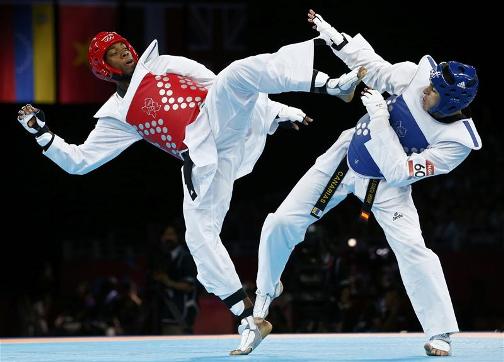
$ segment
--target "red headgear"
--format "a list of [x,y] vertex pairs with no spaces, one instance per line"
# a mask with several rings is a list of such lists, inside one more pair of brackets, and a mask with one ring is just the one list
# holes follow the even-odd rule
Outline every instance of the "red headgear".
[[123,42],[132,55],[132,56],[136,63],[138,60],[138,56],[135,50],[127,40],[115,32],[100,32],[91,40],[88,51],[88,61],[93,74],[100,79],[108,81],[114,81],[113,76],[115,75],[122,76],[123,72],[120,70],[110,66],[104,59],[107,49],[112,45],[119,42]]

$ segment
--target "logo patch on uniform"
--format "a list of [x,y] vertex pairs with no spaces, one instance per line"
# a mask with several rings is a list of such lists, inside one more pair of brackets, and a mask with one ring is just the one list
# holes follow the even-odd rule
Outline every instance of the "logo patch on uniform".
[[160,110],[161,106],[151,98],[145,98],[144,102],[144,106],[142,108],[143,112],[147,113],[146,114],[155,118],[157,117],[157,112]]
[[465,82],[463,81],[459,83],[458,82],[457,86],[464,89],[466,88]]
[[431,161],[427,160],[426,161],[426,174],[427,176],[431,176],[434,175],[435,168],[433,163]]
[[395,212],[393,216],[393,221],[397,221],[396,220],[403,217],[403,214],[398,212]]
[[402,124],[402,121],[400,120],[394,123],[394,129],[397,135],[402,138],[406,136],[407,130]]
[[323,211],[316,207],[313,207],[311,213],[311,215],[317,218],[320,218],[322,214]]

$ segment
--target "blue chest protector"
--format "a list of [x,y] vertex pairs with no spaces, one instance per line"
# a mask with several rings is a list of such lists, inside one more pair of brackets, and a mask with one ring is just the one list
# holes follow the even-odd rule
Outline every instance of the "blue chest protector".
[[[429,144],[425,136],[419,127],[404,100],[402,96],[392,96],[387,99],[388,108],[390,115],[389,121],[406,153],[408,155],[421,152],[426,149]],[[347,158],[349,167],[361,175],[374,178],[384,178],[378,167],[365,147],[365,143],[371,139],[369,127],[370,119],[368,113],[357,122],[355,132],[349,146]]]

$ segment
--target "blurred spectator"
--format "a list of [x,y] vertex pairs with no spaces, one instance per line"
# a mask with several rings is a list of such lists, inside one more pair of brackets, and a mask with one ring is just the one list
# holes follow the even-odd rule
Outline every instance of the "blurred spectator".
[[197,303],[196,268],[193,259],[182,240],[180,228],[174,223],[165,227],[151,255],[151,263],[149,275],[149,287],[151,319],[151,325],[154,331],[164,334],[179,334],[192,333],[193,323],[198,310]]
[[145,315],[143,305],[143,301],[138,294],[137,285],[133,281],[126,279],[122,281],[119,291],[118,302],[116,311],[117,313],[117,317],[120,323],[122,334],[127,335],[136,335],[143,334],[144,332]]
[[51,334],[51,326],[49,322],[52,309],[56,286],[55,278],[53,268],[51,263],[46,261],[38,268],[34,269],[33,284],[30,293],[22,295],[18,304],[17,309],[20,322],[21,332],[23,336],[47,336]]
[[329,251],[326,229],[318,224],[316,225],[311,225],[306,234],[305,241],[297,246],[291,265],[293,270],[288,274],[292,277],[285,280],[287,288],[292,294],[293,312],[295,316],[294,327],[296,332],[307,332],[326,331],[330,304],[327,303],[330,299],[329,278],[329,271],[333,264],[334,259]]
[[32,298],[28,295],[23,295],[20,299],[17,310],[20,322],[21,331],[21,335],[30,337],[39,336],[48,336],[50,332],[48,321],[49,302],[45,299],[37,298]]
[[90,323],[92,312],[95,308],[96,302],[95,298],[92,293],[87,282],[80,282],[77,287],[73,295],[68,298],[64,298],[66,303],[60,306],[60,311],[57,315],[54,322],[55,334],[59,336],[63,336],[86,335],[91,333],[91,329],[87,327]]
[[142,306],[142,300],[137,293],[136,284],[125,278],[120,284],[115,277],[94,280],[94,289],[86,282],[79,283],[73,295],[65,299],[66,303],[60,306],[60,311],[54,319],[54,334],[60,336],[97,335],[136,335],[145,333],[144,326],[144,312]]

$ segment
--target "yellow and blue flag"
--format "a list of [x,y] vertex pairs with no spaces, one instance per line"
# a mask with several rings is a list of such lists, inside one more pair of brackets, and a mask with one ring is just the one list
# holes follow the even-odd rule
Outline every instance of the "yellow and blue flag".
[[14,102],[55,103],[56,99],[55,48],[55,34],[54,5],[49,2],[39,2],[32,4],[0,5],[0,42],[3,52],[0,58],[0,102]]

